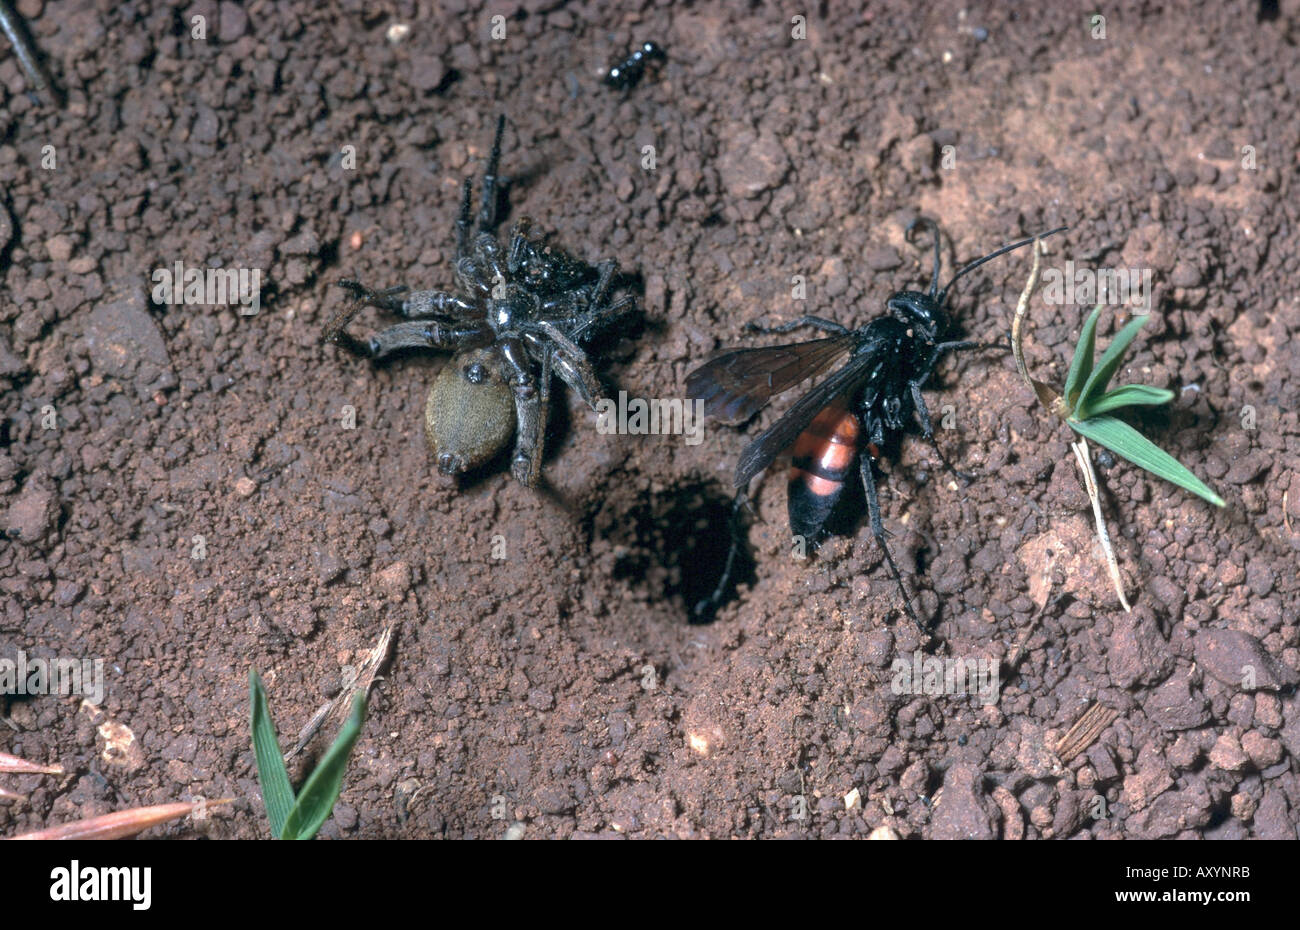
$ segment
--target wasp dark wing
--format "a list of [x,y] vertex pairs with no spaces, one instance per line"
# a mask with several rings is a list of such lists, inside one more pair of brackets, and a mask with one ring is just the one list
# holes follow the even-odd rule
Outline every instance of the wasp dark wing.
[[715,358],[689,373],[685,382],[689,398],[704,400],[704,414],[728,423],[741,423],[762,408],[770,399],[807,379],[825,372],[853,347],[854,335],[846,334],[823,339],[787,345],[736,350]]
[[745,449],[738,461],[734,482],[737,489],[744,488],[752,478],[769,465],[774,458],[790,446],[818,414],[835,399],[854,390],[872,375],[879,366],[879,361],[870,354],[859,353],[855,358],[804,395],[774,424],[761,434]]

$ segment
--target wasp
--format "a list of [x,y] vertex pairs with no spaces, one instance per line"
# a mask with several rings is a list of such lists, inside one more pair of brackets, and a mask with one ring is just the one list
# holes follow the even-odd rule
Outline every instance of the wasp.
[[663,48],[654,41],[646,41],[639,46],[623,61],[615,64],[608,69],[603,79],[607,85],[619,89],[628,89],[634,87],[641,79],[649,62],[653,60],[663,61],[666,57]]
[[855,464],[865,493],[871,531],[891,570],[910,618],[925,633],[888,546],[880,510],[875,464],[885,450],[894,449],[905,428],[919,423],[922,436],[931,443],[946,469],[956,474],[938,447],[922,388],[945,353],[982,347],[978,342],[947,338],[950,326],[945,309],[952,284],[990,260],[1067,229],[1063,227],[1004,246],[963,267],[940,289],[941,248],[938,224],[927,218],[918,218],[908,225],[905,235],[911,243],[918,227],[925,226],[934,238],[934,264],[929,288],[925,292],[905,290],[888,297],[883,313],[856,330],[810,314],[772,329],[750,325],[757,332],[784,333],[805,326],[829,333],[828,337],[799,343],[728,351],[691,372],[686,379],[688,397],[704,401],[704,414],[729,423],[742,423],[763,408],[772,398],[847,361],[809,391],[744,450],[736,466],[734,484],[740,501],[750,480],[788,449],[794,457],[788,483],[787,507],[791,533],[815,549]]

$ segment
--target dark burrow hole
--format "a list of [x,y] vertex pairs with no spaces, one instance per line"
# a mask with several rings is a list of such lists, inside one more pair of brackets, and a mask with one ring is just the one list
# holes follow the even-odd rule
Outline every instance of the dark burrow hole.
[[[735,599],[738,586],[756,581],[755,563],[745,538],[750,519],[746,510],[736,511],[733,497],[716,482],[695,479],[678,484],[661,495],[640,498],[631,509],[617,514],[608,507],[593,517],[593,535],[605,537],[627,548],[614,567],[613,578],[653,586],[655,600],[666,598],[680,610],[689,623],[705,624],[713,621],[720,609]],[[734,539],[736,546],[731,572],[723,582]]]

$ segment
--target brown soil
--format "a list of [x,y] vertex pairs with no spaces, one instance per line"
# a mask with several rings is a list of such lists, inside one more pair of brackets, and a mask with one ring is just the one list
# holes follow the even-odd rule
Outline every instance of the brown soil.
[[[247,669],[263,673],[285,743],[334,695],[390,622],[401,626],[327,837],[496,837],[522,822],[526,836],[863,836],[885,825],[908,837],[1293,837],[1300,819],[1300,629],[1296,553],[1300,545],[1300,236],[1297,24],[1245,2],[1155,13],[1148,3],[1111,5],[1103,40],[1069,4],[872,3],[869,13],[832,3],[793,41],[788,18],[740,3],[623,11],[551,2],[346,5],[83,3],[18,2],[68,99],[62,108],[32,106],[14,56],[0,57],[0,380],[4,401],[0,454],[0,655],[102,656],[109,682],[101,709],[47,696],[0,703],[0,750],[65,765],[68,776],[7,779],[28,801],[0,804],[0,835],[121,808],[199,797],[241,799],[224,813],[153,834],[253,838],[267,834],[248,736]],[[808,563],[789,558],[782,479],[764,481],[748,535],[753,563],[739,592],[709,624],[689,624],[687,606],[716,580],[734,463],[746,440],[790,403],[785,397],[743,431],[713,426],[698,447],[674,437],[600,436],[577,400],[552,435],[545,493],[528,492],[497,466],[459,488],[435,474],[423,434],[424,395],[443,358],[415,356],[376,368],[321,344],[320,329],[342,300],[330,280],[448,287],[460,179],[481,169],[493,117],[504,110],[512,215],[533,215],[563,247],[593,261],[613,255],[643,278],[646,325],[607,352],[609,383],[638,397],[680,397],[684,374],[720,347],[754,342],[742,324],[812,312],[857,325],[878,314],[885,295],[925,280],[929,258],[902,237],[917,212],[940,219],[957,261],[1063,222],[1050,262],[1152,269],[1157,309],[1121,376],[1177,391],[1172,408],[1144,419],[1146,431],[1229,499],[1222,512],[1122,462],[1101,469],[1108,515],[1134,611],[1123,613],[1096,554],[1089,510],[1062,428],[1045,420],[1007,358],[985,353],[946,362],[928,392],[931,408],[953,407],[943,448],[981,480],[960,492],[935,479],[933,452],[914,439],[886,469],[885,523],[944,657],[1008,659],[1029,630],[997,701],[893,693],[891,664],[920,645],[863,521]],[[262,310],[154,304],[149,275],[175,263],[262,269]],[[958,287],[953,316],[978,339],[1005,329],[1028,267],[1025,252],[992,263]],[[1028,352],[1036,376],[1060,383],[1084,307],[1039,304]],[[600,86],[599,67],[647,37],[667,47],[668,63],[629,93]],[[1058,741],[1097,701],[1118,715],[1073,759]],[[290,769],[299,779],[337,727],[332,721]],[[807,303],[789,299],[794,274],[808,277]],[[494,13],[508,13],[506,41],[491,40]],[[193,15],[207,14],[207,39],[190,38]],[[655,146],[658,168],[641,170],[642,146]],[[385,38],[394,22],[412,27],[399,44]]]

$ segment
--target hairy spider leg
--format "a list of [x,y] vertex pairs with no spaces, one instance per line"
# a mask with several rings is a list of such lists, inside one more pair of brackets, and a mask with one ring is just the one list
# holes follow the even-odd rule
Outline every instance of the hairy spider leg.
[[553,364],[561,379],[578,393],[588,406],[594,408],[596,400],[601,396],[601,385],[594,368],[581,348],[562,333],[556,326],[543,319],[530,325],[553,344],[543,347],[543,358],[548,366]]
[[451,351],[476,344],[488,344],[491,335],[480,326],[472,325],[447,325],[444,321],[430,320],[400,323],[380,331],[364,341],[353,336],[345,331],[339,331],[332,341],[358,356],[378,361],[402,349],[419,348]]
[[512,475],[519,482],[530,488],[535,487],[539,481],[544,450],[546,425],[549,417],[550,383],[552,376],[550,350],[543,353],[540,388],[526,392],[516,388],[515,397],[517,428],[515,449],[511,466]]
[[472,178],[465,178],[462,187],[462,198],[456,223],[457,261],[466,258],[469,252],[470,232],[472,222],[471,205],[472,187]]
[[617,260],[607,260],[601,262],[596,266],[598,274],[597,281],[591,292],[591,305],[599,308],[605,301],[619,266]]
[[[324,340],[343,346],[354,354],[370,358],[380,358],[401,348],[421,347],[454,349],[482,337],[484,332],[482,325],[450,325],[446,318],[462,317],[473,311],[473,307],[461,298],[447,292],[433,290],[414,292],[404,299],[398,298],[408,290],[403,285],[376,292],[353,280],[342,280],[338,285],[352,292],[355,298],[329,323],[324,332]],[[440,316],[445,319],[398,324],[363,341],[346,332],[345,327],[362,307],[367,304],[414,321]]]
[[583,318],[575,323],[572,336],[573,341],[577,342],[585,339],[593,329],[597,329],[613,321],[623,314],[636,308],[636,297],[632,294],[625,294],[611,303],[601,306],[593,303],[577,314]]
[[499,180],[498,173],[501,150],[501,145],[505,124],[505,117],[502,113],[498,118],[492,147],[483,180],[478,221],[478,229],[480,233],[493,230],[497,222],[498,195],[497,191]]

